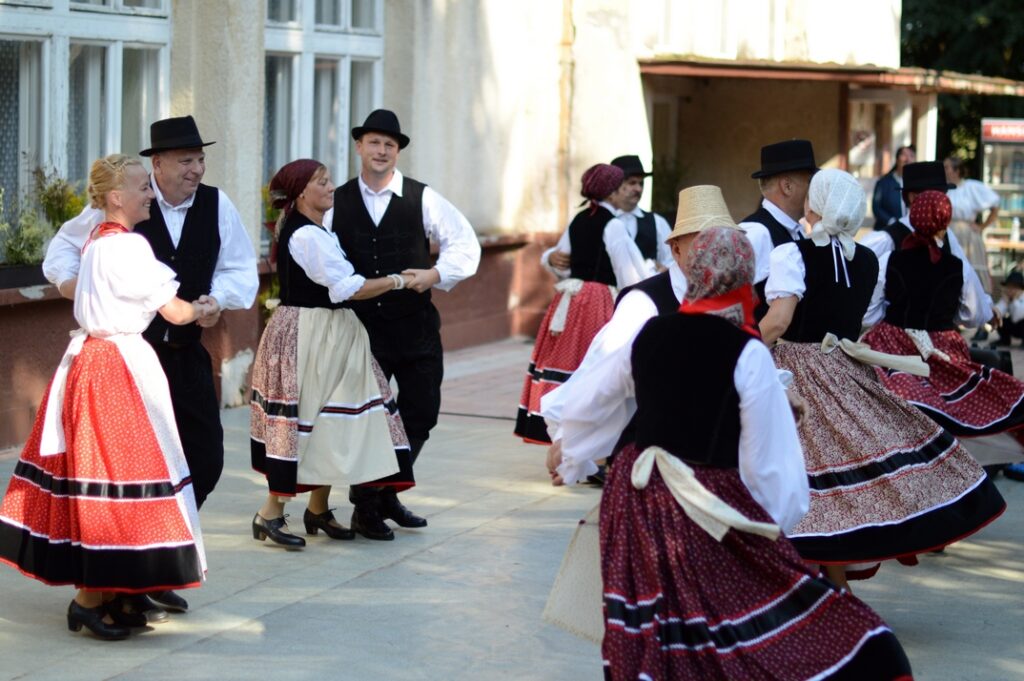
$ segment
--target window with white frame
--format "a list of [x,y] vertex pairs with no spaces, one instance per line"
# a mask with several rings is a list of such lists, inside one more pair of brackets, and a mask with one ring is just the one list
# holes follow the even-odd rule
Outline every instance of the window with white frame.
[[41,167],[84,185],[91,162],[99,156],[115,152],[135,154],[148,145],[150,123],[169,114],[168,89],[170,26],[168,0],[17,0],[0,0],[0,148],[0,186],[19,199],[27,193],[32,170]]
[[264,182],[268,181],[280,166],[296,158],[311,157],[323,162],[331,171],[334,181],[339,184],[347,180],[358,166],[351,161],[353,147],[349,133],[350,128],[361,123],[369,112],[379,106],[382,97],[383,15],[382,0],[267,0],[267,22],[265,35],[266,71],[264,138]]

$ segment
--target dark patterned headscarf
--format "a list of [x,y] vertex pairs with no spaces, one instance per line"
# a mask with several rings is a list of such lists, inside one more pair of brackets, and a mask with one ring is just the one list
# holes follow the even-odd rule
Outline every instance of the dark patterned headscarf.
[[615,191],[622,183],[624,179],[624,172],[618,167],[608,164],[599,163],[587,169],[582,176],[582,189],[581,194],[589,201],[592,211],[596,210],[597,204]]
[[904,239],[901,245],[901,249],[905,249],[923,246],[928,248],[930,261],[934,264],[938,262],[941,257],[941,250],[935,240],[936,235],[948,228],[952,217],[952,206],[948,197],[943,191],[929,190],[916,195],[909,212],[909,220],[915,231]]
[[750,242],[741,230],[721,227],[711,227],[702,231],[691,245],[683,269],[687,282],[687,292],[679,311],[688,314],[709,314],[721,317],[735,324],[752,335],[760,337],[753,315],[755,300],[752,283],[754,275],[754,253]]
[[323,164],[313,159],[299,159],[283,165],[270,181],[269,188],[272,204],[276,208],[282,209],[285,215],[293,209],[295,201],[305,188]]

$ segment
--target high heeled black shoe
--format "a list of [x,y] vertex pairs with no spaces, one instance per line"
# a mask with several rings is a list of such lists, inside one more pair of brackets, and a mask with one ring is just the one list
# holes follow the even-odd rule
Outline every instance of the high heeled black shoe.
[[262,541],[269,537],[272,541],[288,550],[298,550],[305,547],[305,539],[281,530],[288,525],[285,520],[286,516],[270,520],[264,518],[257,513],[254,517],[252,523],[253,538]]
[[103,621],[103,617],[108,613],[103,605],[93,608],[85,608],[72,599],[67,614],[67,620],[69,631],[79,632],[83,626],[90,630],[95,636],[103,640],[121,640],[127,638],[130,634],[130,628],[116,624],[110,624]]
[[[331,509],[319,514],[314,514],[307,507],[303,517],[304,524],[307,535],[315,536],[321,528],[330,538],[338,540],[353,540],[356,534],[353,530],[346,528],[338,523]],[[331,524],[332,521],[338,524]]]
[[125,598],[119,595],[104,604],[104,608],[116,625],[135,628],[148,626],[148,619],[145,613],[136,611],[132,611]]

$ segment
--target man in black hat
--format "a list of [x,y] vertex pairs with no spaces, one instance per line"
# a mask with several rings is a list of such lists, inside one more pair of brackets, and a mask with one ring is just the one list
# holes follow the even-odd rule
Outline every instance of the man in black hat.
[[[143,335],[152,344],[167,377],[178,430],[190,470],[196,502],[200,507],[219,479],[223,468],[223,439],[210,356],[201,343],[202,328],[216,324],[221,309],[244,309],[252,306],[259,285],[253,244],[233,203],[222,190],[201,183],[205,170],[205,147],[215,143],[203,141],[192,116],[160,120],[151,125],[151,147],[139,153],[152,158],[152,179],[156,199],[150,205],[150,219],[135,225],[134,231],[148,239],[158,260],[172,268],[177,274],[179,298],[212,303],[215,312],[192,326],[171,326],[158,314]],[[86,207],[80,215],[65,223],[50,244],[43,267],[46,276],[66,298],[73,298],[82,248],[93,228],[103,219],[103,210]],[[185,612],[189,605],[172,591],[148,594],[155,602],[172,611]],[[168,615],[144,596],[135,598],[135,609],[145,613],[150,623],[165,621]]]
[[[394,377],[398,387],[398,406],[409,440],[414,463],[438,418],[443,371],[439,313],[431,301],[431,289],[451,290],[458,282],[476,273],[481,253],[479,242],[469,222],[452,204],[427,185],[402,175],[396,167],[400,153],[411,141],[401,131],[397,116],[389,110],[375,110],[352,133],[361,162],[360,175],[335,190],[334,208],[325,215],[325,224],[333,229],[357,274],[373,278],[394,273],[412,274],[414,279],[405,289],[392,291],[370,301],[353,301],[349,304],[366,327],[374,355],[388,379]],[[350,527],[370,539],[389,540],[395,536],[383,519],[389,519],[404,527],[425,527],[428,521],[405,508],[392,488],[370,489],[359,487],[350,489],[350,500],[355,506]],[[430,240],[439,242],[439,254],[435,264],[430,255]]]
[[769,273],[769,258],[772,248],[805,238],[803,229],[799,222],[804,213],[804,205],[812,174],[817,170],[811,141],[794,139],[775,143],[761,148],[761,169],[751,174],[752,178],[757,179],[763,197],[759,209],[741,221],[740,226],[745,232],[753,247],[756,266],[754,282],[760,301],[755,311],[755,319],[760,320],[769,308],[764,302],[764,286]]
[[[645,170],[638,155],[623,155],[610,162],[624,171],[623,185],[607,200],[617,209],[616,218],[622,222],[629,238],[633,240],[643,257],[651,266],[652,271],[666,271],[674,262],[671,251],[665,242],[672,228],[661,215],[643,210],[638,204],[643,194],[645,178],[654,174]],[[545,251],[541,259],[542,264],[559,277],[567,277],[571,252],[567,229],[556,246]]]
[[[976,328],[988,322],[998,326],[1000,320],[997,314],[993,314],[992,298],[986,293],[977,274],[966,257],[952,230],[947,230],[945,236],[951,252],[963,262],[963,285],[960,308],[957,321],[964,326]],[[921,192],[933,190],[945,193],[954,186],[947,181],[943,164],[936,160],[906,164],[903,169],[903,179],[902,198],[908,209]],[[880,279],[884,286],[884,277],[889,254],[900,247],[904,239],[914,231],[907,214],[881,229],[867,235],[859,242],[873,251],[879,259]]]

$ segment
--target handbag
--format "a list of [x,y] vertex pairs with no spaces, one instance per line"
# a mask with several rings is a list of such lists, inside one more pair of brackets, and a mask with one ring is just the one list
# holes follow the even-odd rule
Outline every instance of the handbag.
[[600,506],[598,502],[579,523],[571,539],[554,582],[542,615],[542,619],[579,637],[600,645],[604,636],[603,587],[601,572],[599,523]]

